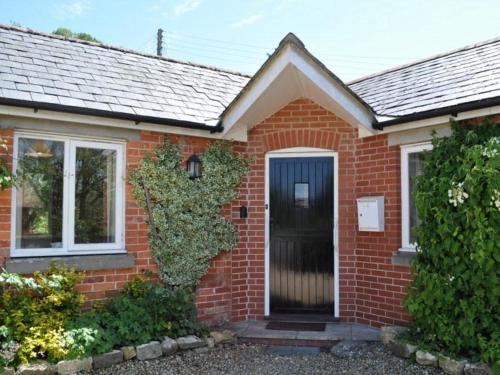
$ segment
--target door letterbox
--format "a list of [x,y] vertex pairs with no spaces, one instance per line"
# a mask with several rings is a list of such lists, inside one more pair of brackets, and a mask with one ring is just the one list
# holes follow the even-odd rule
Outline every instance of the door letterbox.
[[370,196],[366,197],[362,197],[357,199],[358,220],[358,227],[359,231],[370,231],[379,232],[384,231],[384,196]]

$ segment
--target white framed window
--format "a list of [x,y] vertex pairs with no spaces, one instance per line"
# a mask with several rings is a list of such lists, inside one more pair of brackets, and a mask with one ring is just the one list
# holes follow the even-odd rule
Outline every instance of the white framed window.
[[123,143],[94,140],[85,140],[62,136],[25,133],[15,133],[13,170],[22,171],[23,178],[12,194],[11,256],[15,257],[120,253],[124,252],[124,147]]
[[421,175],[423,163],[423,153],[432,149],[432,143],[424,143],[420,144],[409,145],[401,147],[401,197],[402,227],[402,246],[400,250],[405,251],[415,251],[416,229],[420,223],[417,212],[413,196],[413,192],[415,187],[415,181],[414,177]]

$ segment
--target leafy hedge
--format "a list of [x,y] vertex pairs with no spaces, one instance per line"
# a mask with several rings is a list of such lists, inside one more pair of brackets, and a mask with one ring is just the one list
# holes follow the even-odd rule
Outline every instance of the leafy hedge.
[[462,126],[452,123],[453,133],[449,138],[433,139],[434,150],[428,152],[424,160],[423,175],[417,178],[415,198],[418,212],[424,223],[418,228],[418,251],[412,266],[415,277],[405,304],[412,316],[412,332],[422,344],[433,350],[444,351],[457,356],[463,355],[492,363],[500,361],[500,125],[487,122],[477,126]]
[[165,336],[176,337],[189,334],[205,334],[205,328],[198,322],[192,296],[184,291],[165,288],[143,277],[136,277],[124,287],[123,293],[113,298],[105,304],[97,304],[91,311],[81,312],[84,297],[73,289],[82,276],[71,270],[53,268],[45,273],[35,273],[31,278],[5,272],[0,273],[0,369],[8,364],[16,365],[39,359],[44,359],[53,362],[65,359],[73,359],[106,352],[113,348],[125,345],[136,345],[155,340],[162,340]]

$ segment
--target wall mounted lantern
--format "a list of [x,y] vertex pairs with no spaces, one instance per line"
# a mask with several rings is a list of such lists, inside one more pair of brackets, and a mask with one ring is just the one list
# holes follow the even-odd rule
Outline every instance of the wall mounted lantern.
[[201,177],[201,161],[197,155],[193,153],[188,159],[186,165],[186,169],[189,175],[189,178],[194,179]]

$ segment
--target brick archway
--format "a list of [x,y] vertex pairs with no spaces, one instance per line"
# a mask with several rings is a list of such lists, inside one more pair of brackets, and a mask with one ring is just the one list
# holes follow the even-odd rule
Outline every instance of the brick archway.
[[265,148],[265,152],[287,148],[300,147],[306,147],[333,150],[338,150],[340,136],[330,131],[317,130],[311,129],[286,129],[278,131],[264,134],[263,139]]

